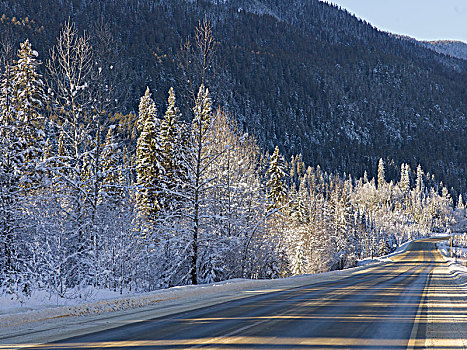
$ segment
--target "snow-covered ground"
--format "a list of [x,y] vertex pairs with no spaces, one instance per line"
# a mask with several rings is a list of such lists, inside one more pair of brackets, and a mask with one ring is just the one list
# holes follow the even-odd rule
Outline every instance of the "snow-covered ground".
[[398,254],[400,254],[406,251],[408,247],[411,242],[415,241],[416,240],[411,240],[406,242],[401,245],[393,252],[387,255],[371,258],[366,258],[358,261],[358,266],[362,266],[374,263],[383,262],[388,262],[392,260],[390,258]]
[[[175,287],[144,294],[120,296],[116,298],[112,293],[95,294],[92,301],[81,302],[65,300],[51,301],[39,295],[22,306],[16,305],[4,298],[0,300],[0,344],[48,342],[89,332],[89,328],[95,331],[110,328],[125,322],[134,322],[175,313],[259,294],[289,289],[315,283],[320,283],[334,280],[360,273],[369,268],[375,268],[379,264],[374,264],[343,270],[311,275],[304,275],[274,280],[257,280],[237,279],[206,285]],[[67,318],[65,323],[63,317]]]
[[[437,243],[438,248],[441,253],[449,265],[449,270],[458,282],[463,285],[467,285],[467,258],[457,258],[455,257],[451,258],[449,243],[448,241],[443,241]],[[457,251],[458,255],[467,256],[467,248],[454,247],[454,251],[458,250]]]
[[[127,294],[121,296],[113,292],[87,291],[90,296],[86,301],[78,299],[50,299],[48,295],[38,293],[34,294],[32,298],[22,305],[5,297],[0,298],[0,344],[36,343],[56,340],[86,333],[91,329],[97,331],[106,329],[130,322],[134,322],[216,304],[226,301],[243,298],[258,294],[284,290],[310,284],[331,281],[361,273],[372,268],[378,268],[380,264],[390,260],[392,256],[405,252],[411,242],[407,242],[397,249],[394,253],[371,261],[367,259],[361,262],[362,266],[344,270],[312,275],[304,275],[275,280],[258,280],[236,279],[207,285],[189,286],[183,286],[141,294]],[[467,269],[453,263],[453,273],[462,272],[460,276],[467,276]],[[447,254],[442,243],[439,248]]]
[[447,261],[453,262],[454,263],[465,264],[467,261],[467,248],[465,247],[458,247],[454,246],[453,249],[453,256],[451,259],[451,253],[449,243],[449,241],[442,241],[437,243],[438,248]]
[[303,275],[274,280],[261,280],[235,279],[212,284],[192,286],[192,285],[169,288],[148,293],[132,294],[128,293],[122,296],[110,291],[95,291],[90,299],[85,300],[79,299],[61,299],[49,300],[48,296],[37,292],[25,303],[21,304],[17,301],[13,301],[6,296],[0,297],[0,328],[15,326],[19,324],[50,319],[59,317],[95,314],[131,309],[169,300],[173,300],[190,297],[206,297],[228,293],[249,290],[259,292],[268,292],[272,288],[287,288],[305,285],[311,283],[321,282],[359,271],[362,267],[311,275]]
[[466,209],[462,210],[458,209],[454,211],[455,224],[451,227],[451,231],[454,232],[467,232],[467,220]]
[[304,275],[276,280],[259,280],[237,279],[207,285],[189,286],[182,286],[146,293],[127,293],[123,295],[107,290],[88,289],[80,292],[84,295],[88,295],[85,299],[75,298],[74,299],[53,297],[44,292],[34,292],[30,298],[24,302],[17,300],[8,295],[0,296],[0,329],[31,322],[41,321],[69,316],[77,316],[95,314],[132,309],[165,301],[186,298],[207,297],[224,293],[252,290],[259,292],[267,292],[271,288],[287,288],[330,280],[354,273],[363,268],[367,268],[369,264],[375,264],[390,261],[390,257],[405,251],[411,241],[403,244],[393,253],[382,257],[371,259],[366,259],[359,262],[359,267],[345,270],[312,275]]

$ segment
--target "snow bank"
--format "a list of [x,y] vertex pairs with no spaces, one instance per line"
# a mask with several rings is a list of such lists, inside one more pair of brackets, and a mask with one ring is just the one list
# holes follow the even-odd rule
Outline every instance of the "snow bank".
[[[55,299],[44,293],[37,292],[33,294],[31,298],[22,304],[6,296],[0,297],[0,330],[9,327],[26,323],[61,318],[69,316],[81,316],[133,309],[173,301],[189,298],[200,300],[206,300],[225,295],[230,293],[230,297],[245,297],[252,294],[238,292],[266,293],[274,290],[291,288],[311,284],[335,280],[382,263],[391,261],[391,257],[406,251],[412,241],[408,241],[391,254],[373,259],[365,259],[358,262],[359,266],[354,268],[311,275],[301,275],[283,279],[267,280],[235,279],[206,285],[188,286],[182,286],[140,294],[128,293],[122,296],[115,292],[98,290],[88,290],[83,292],[89,295],[88,300],[78,299]],[[445,249],[442,244],[438,244],[441,250]]]
[[374,263],[383,262],[389,262],[393,260],[389,259],[394,256],[405,252],[407,249],[410,243],[411,243],[416,240],[415,239],[406,242],[401,245],[393,252],[387,255],[371,258],[366,258],[358,261],[357,264],[358,266],[362,266]]
[[311,275],[303,275],[273,280],[261,280],[235,279],[207,285],[187,286],[182,286],[141,294],[129,295],[85,302],[73,301],[77,305],[53,305],[49,302],[41,302],[40,298],[33,299],[31,304],[25,303],[23,307],[9,307],[5,300],[0,301],[0,307],[3,311],[0,315],[0,329],[31,322],[42,321],[72,316],[78,316],[111,312],[132,309],[168,301],[174,301],[184,298],[194,298],[203,300],[231,293],[236,293],[233,298],[252,296],[246,293],[240,294],[240,291],[244,292],[265,293],[275,290],[286,289],[316,283],[331,281],[367,268],[372,267],[368,265],[362,267]]
[[[437,245],[439,251],[440,251],[444,258],[448,263],[448,268],[454,279],[460,284],[466,286],[467,284],[467,267],[460,264],[461,263],[466,264],[467,260],[463,259],[450,258],[450,250],[449,245],[445,242],[438,242]],[[465,250],[467,248],[456,248]]]

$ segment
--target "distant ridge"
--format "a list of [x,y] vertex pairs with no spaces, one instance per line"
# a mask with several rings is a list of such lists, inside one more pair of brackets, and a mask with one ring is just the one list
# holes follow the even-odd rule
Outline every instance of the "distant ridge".
[[436,41],[424,41],[423,43],[429,48],[439,53],[445,54],[454,57],[465,60],[467,60],[467,44],[461,41],[443,40]]
[[451,40],[420,41],[410,36],[388,33],[389,35],[398,39],[407,41],[416,44],[434,51],[438,53],[442,54],[459,59],[467,60],[467,44],[461,41]]

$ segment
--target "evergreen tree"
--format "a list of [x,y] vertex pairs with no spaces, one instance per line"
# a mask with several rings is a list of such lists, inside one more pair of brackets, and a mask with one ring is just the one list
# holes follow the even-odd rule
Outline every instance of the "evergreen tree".
[[42,127],[41,123],[43,119],[40,113],[44,108],[47,98],[45,91],[45,85],[38,71],[41,62],[36,59],[38,53],[32,49],[31,45],[27,39],[25,42],[20,44],[20,48],[18,52],[18,59],[12,68],[13,74],[13,84],[14,94],[12,99],[13,105],[17,119],[27,125],[32,125],[38,127]]
[[465,205],[463,199],[462,194],[459,194],[457,206],[457,210],[458,209],[462,210],[465,209]]
[[176,201],[181,199],[177,194],[180,189],[181,183],[186,180],[184,165],[184,154],[186,151],[186,140],[182,140],[183,134],[182,126],[179,120],[181,115],[177,106],[174,90],[170,88],[169,93],[167,110],[160,124],[160,128],[158,136],[159,151],[158,158],[161,165],[164,170],[163,176],[161,176],[161,193],[159,201],[161,206],[168,210],[175,209],[177,206]]
[[11,97],[11,110],[17,126],[17,134],[19,142],[21,143],[23,164],[22,177],[22,185],[27,188],[39,182],[42,175],[38,171],[38,166],[42,159],[42,154],[45,147],[44,122],[44,118],[42,115],[47,99],[44,89],[44,83],[38,69],[41,62],[36,59],[38,53],[31,48],[31,45],[27,39],[25,42],[20,44],[20,48],[18,52],[18,58],[12,68],[12,77],[13,93]]
[[424,173],[420,164],[417,167],[416,183],[416,187],[415,188],[416,192],[420,197],[424,190]]
[[138,132],[142,133],[148,119],[154,118],[157,114],[157,108],[155,103],[151,96],[151,93],[149,87],[147,87],[144,95],[141,97],[139,105],[139,111],[138,118],[136,123]]
[[410,173],[410,168],[408,164],[402,163],[401,166],[401,176],[400,183],[399,185],[401,190],[405,197],[410,191],[410,178],[409,171]]
[[27,39],[20,47],[17,59],[12,66],[6,65],[1,84],[0,103],[0,214],[1,218],[0,239],[0,270],[9,277],[4,281],[10,285],[9,289],[13,292],[24,289],[25,283],[22,287],[18,285],[22,279],[21,273],[27,271],[28,257],[24,245],[26,240],[22,231],[27,231],[26,216],[30,211],[25,207],[32,192],[39,185],[44,174],[38,170],[43,159],[44,139],[42,110],[47,99],[44,93],[44,84],[38,70],[37,52],[33,51]]
[[160,207],[158,199],[158,193],[160,189],[160,177],[163,172],[163,168],[157,156],[161,153],[157,142],[158,134],[158,130],[157,126],[159,122],[155,113],[155,109],[150,109],[149,113],[144,109],[140,111],[139,117],[143,119],[144,123],[142,131],[137,140],[136,153],[136,167],[137,177],[136,181],[137,189],[137,205],[139,218],[143,220],[141,223],[143,226],[142,230],[144,235],[147,235],[150,231]]
[[285,182],[286,173],[285,173],[283,157],[279,154],[279,149],[277,145],[270,159],[269,166],[266,175],[268,176],[268,180],[265,186],[268,188],[267,197],[269,201],[268,209],[280,209],[284,203],[286,199],[287,195],[287,190]]
[[382,158],[381,157],[378,163],[378,169],[377,180],[378,190],[381,190],[386,185],[385,174],[385,169],[384,162]]
[[168,176],[172,175],[174,172],[174,165],[175,141],[177,141],[178,127],[178,121],[180,117],[180,113],[178,108],[176,105],[176,100],[173,88],[170,88],[169,92],[168,103],[168,107],[160,126],[160,145],[162,156],[161,162]]

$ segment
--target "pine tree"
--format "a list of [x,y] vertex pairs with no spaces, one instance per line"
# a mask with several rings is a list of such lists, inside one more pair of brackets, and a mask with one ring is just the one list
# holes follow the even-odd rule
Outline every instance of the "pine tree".
[[367,171],[365,169],[363,177],[363,183],[365,184],[369,183]]
[[459,194],[457,206],[457,210],[458,209],[462,210],[465,209],[465,205],[463,199],[462,194]]
[[274,209],[280,209],[284,203],[287,196],[287,190],[285,182],[285,177],[286,175],[284,167],[284,162],[282,157],[279,153],[279,149],[277,145],[270,159],[269,166],[266,174],[269,178],[266,184],[267,189],[268,187],[267,197],[269,201],[269,205],[268,206],[269,210]]
[[385,171],[384,162],[382,158],[381,157],[378,163],[378,171],[377,180],[378,190],[381,190],[387,184],[385,180]]
[[162,207],[168,210],[175,209],[177,206],[176,202],[178,197],[176,193],[181,184],[184,180],[184,168],[183,161],[186,141],[182,140],[182,126],[179,121],[181,115],[176,103],[175,94],[173,88],[170,88],[169,93],[167,110],[160,124],[160,128],[158,136],[159,152],[157,156],[161,165],[164,170],[164,174],[161,178],[161,192],[159,201]]
[[136,153],[136,166],[137,204],[138,216],[142,227],[143,235],[148,234],[155,219],[156,214],[160,208],[158,200],[158,192],[160,189],[160,176],[163,172],[159,157],[160,153],[160,147],[158,143],[158,134],[159,120],[157,117],[157,109],[150,92],[149,87],[147,87],[145,94],[140,98],[139,111],[137,122],[137,128],[140,134],[137,140]]
[[174,157],[174,146],[177,136],[178,131],[177,128],[177,124],[180,117],[180,113],[178,108],[176,105],[176,100],[173,88],[171,87],[169,91],[168,103],[168,107],[160,126],[160,145],[161,149],[162,157],[161,163],[169,176],[173,173],[174,163],[173,165]]
[[18,52],[18,59],[12,67],[12,77],[13,93],[11,97],[11,110],[17,127],[16,131],[22,149],[23,167],[22,185],[27,188],[38,184],[42,175],[37,171],[39,163],[42,161],[42,154],[45,147],[44,122],[44,118],[42,115],[47,99],[44,89],[44,83],[38,69],[41,62],[36,59],[38,53],[31,48],[31,45],[27,39],[25,42],[20,44],[20,48]]
[[424,191],[424,173],[420,164],[417,167],[416,187],[415,189],[417,194],[419,194],[420,197]]
[[44,173],[38,170],[43,159],[44,140],[42,110],[47,99],[43,89],[44,84],[37,70],[40,63],[36,58],[38,53],[33,51],[27,39],[20,47],[17,59],[12,66],[7,64],[1,81],[0,104],[0,215],[0,272],[7,276],[3,281],[9,284],[10,292],[25,291],[27,282],[20,282],[28,277],[22,277],[22,272],[26,273],[28,261],[27,251],[24,247],[25,242],[24,231],[27,231],[26,216],[30,211],[26,204],[34,201],[33,190],[38,188]]
[[151,93],[149,87],[147,87],[144,95],[141,97],[139,105],[139,111],[138,118],[136,123],[138,132],[142,133],[145,125],[146,125],[147,119],[153,119],[157,114],[157,108],[155,103],[151,96]]
[[20,48],[18,52],[18,59],[12,68],[13,72],[13,81],[14,95],[12,100],[16,118],[25,124],[40,127],[42,119],[40,113],[44,108],[47,98],[45,91],[45,85],[38,71],[41,62],[36,59],[38,53],[32,49],[31,45],[27,39],[25,42],[20,44]]
[[400,185],[401,190],[405,197],[410,191],[410,178],[409,174],[410,168],[408,164],[401,163],[401,174]]
[[158,122],[156,115],[152,112],[146,116],[144,109],[139,115],[144,119],[144,125],[141,133],[137,140],[136,153],[136,166],[137,178],[136,182],[137,188],[137,202],[138,216],[144,221],[142,230],[144,235],[148,234],[155,219],[156,215],[160,208],[158,197],[158,192],[160,189],[160,176],[163,172],[162,166],[158,160],[157,156],[160,152],[157,142],[158,130],[157,126]]

